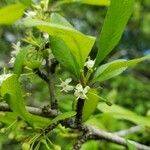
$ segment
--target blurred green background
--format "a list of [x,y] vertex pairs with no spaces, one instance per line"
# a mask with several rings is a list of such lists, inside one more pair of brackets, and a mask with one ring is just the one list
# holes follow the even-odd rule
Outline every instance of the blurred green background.
[[[103,83],[102,88],[103,86],[102,94],[105,96],[111,96],[113,102],[133,111],[141,115],[150,115],[150,61],[146,61],[128,70],[118,77],[114,78]],[[120,42],[113,52],[105,59],[105,62],[121,58],[130,59],[150,54],[150,0],[136,0],[133,13],[130,19]],[[78,4],[67,4],[63,5],[60,9],[60,13],[68,19],[77,29],[86,34],[97,36],[101,29],[103,23],[107,8],[106,7],[90,6],[77,3]],[[24,29],[20,29],[15,26],[0,26],[0,67],[1,73],[5,64],[9,63],[10,56],[10,52],[12,49],[12,42],[16,43],[21,37],[25,36]],[[48,89],[42,81],[35,77],[28,79],[24,79],[25,85],[24,90],[29,93],[33,93],[30,97],[26,97],[29,104],[43,106],[48,104]],[[119,121],[114,119],[110,116],[103,116],[100,121],[96,120],[99,125],[104,129],[111,131],[116,131],[128,128],[135,125],[131,123],[126,121]],[[115,150],[126,149],[122,147],[114,144],[108,144],[108,142],[96,142],[92,141],[84,145],[83,150]],[[146,130],[149,132],[141,131],[135,134],[128,135],[128,137],[139,142],[150,146],[150,131]],[[0,149],[3,150],[12,149],[16,150],[21,148],[16,146],[17,143],[8,139],[7,136],[0,135]],[[71,109],[71,101],[69,101],[70,97],[63,96],[59,98],[59,93],[58,95],[61,109],[65,111]],[[14,3],[16,0],[0,0],[0,7],[10,3]],[[91,57],[95,57],[97,49],[96,43],[91,53]],[[65,139],[65,141],[61,141],[65,147],[64,150],[69,150],[66,145],[70,139]],[[35,103],[33,99],[37,99]],[[52,1],[56,3],[56,0]],[[34,84],[31,83],[34,81]]]

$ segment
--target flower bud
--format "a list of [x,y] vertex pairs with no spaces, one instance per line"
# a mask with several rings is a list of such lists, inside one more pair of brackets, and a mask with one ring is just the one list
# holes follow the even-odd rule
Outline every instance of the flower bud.
[[2,128],[1,130],[0,128],[0,133],[5,133],[6,132],[6,128]]
[[13,132],[11,132],[8,136],[9,139],[12,140],[13,140],[15,136]]
[[26,142],[22,144],[22,150],[30,150],[30,144],[27,142]]

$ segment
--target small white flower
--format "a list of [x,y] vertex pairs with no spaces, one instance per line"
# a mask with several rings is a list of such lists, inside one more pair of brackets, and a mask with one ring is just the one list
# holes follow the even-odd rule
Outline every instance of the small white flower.
[[47,33],[43,33],[43,37],[47,40],[49,39],[49,34]]
[[94,67],[95,61],[96,60],[91,60],[89,56],[87,63],[86,61],[84,65],[85,66],[89,69],[92,69]]
[[11,53],[11,58],[9,62],[10,65],[13,65],[15,61],[16,57],[18,54],[21,48],[20,45],[21,47],[21,42],[19,41],[15,44],[14,42],[12,45],[13,50],[14,49]]
[[68,84],[73,80],[70,78],[66,79],[65,81],[63,81],[60,79],[61,80],[61,84],[59,85],[57,85],[63,89],[60,91],[63,91],[67,93],[69,91],[71,91],[75,88],[72,86]]
[[19,40],[16,44],[14,43],[13,42],[12,46],[14,50],[14,51],[11,52],[11,56],[17,56],[19,52],[21,47],[19,46],[21,46],[21,42]]
[[7,74],[3,73],[5,74],[0,75],[0,86],[1,86],[4,80],[5,80],[13,74]]
[[45,59],[43,59],[42,63],[43,67],[46,63]]
[[16,58],[14,57],[12,57],[8,63],[8,64],[13,66],[13,65],[15,62]]
[[75,88],[75,92],[74,95],[78,98],[76,99],[82,98],[80,99],[85,99],[88,97],[86,95],[88,91],[90,88],[91,87],[87,86],[84,88],[83,87],[81,84],[77,84]]
[[32,11],[29,11],[25,12],[25,14],[26,16],[31,18],[37,15],[36,12]]

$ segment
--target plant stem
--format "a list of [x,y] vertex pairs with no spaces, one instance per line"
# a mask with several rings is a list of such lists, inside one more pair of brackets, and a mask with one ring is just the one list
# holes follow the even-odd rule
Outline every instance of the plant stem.
[[57,102],[55,94],[55,88],[54,83],[55,85],[54,78],[54,77],[50,70],[51,66],[50,66],[48,58],[44,59],[46,60],[46,66],[47,72],[48,80],[47,84],[48,83],[49,92],[50,96],[50,105],[51,109],[57,109]]
[[76,111],[76,117],[75,122],[77,126],[80,126],[82,121],[82,112],[84,104],[84,99],[80,99],[80,97],[77,102]]

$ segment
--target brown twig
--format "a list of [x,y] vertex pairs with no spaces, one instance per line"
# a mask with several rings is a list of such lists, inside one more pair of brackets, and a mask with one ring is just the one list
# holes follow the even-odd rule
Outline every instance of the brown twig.
[[[50,110],[52,109],[47,110],[46,114],[45,112],[43,112],[42,108],[33,107],[27,106],[26,107],[27,111],[33,114],[41,116],[49,117],[53,118],[57,116],[58,114],[59,113],[55,110]],[[6,112],[11,111],[10,106],[9,108],[8,104],[4,103],[0,103],[0,111]]]

